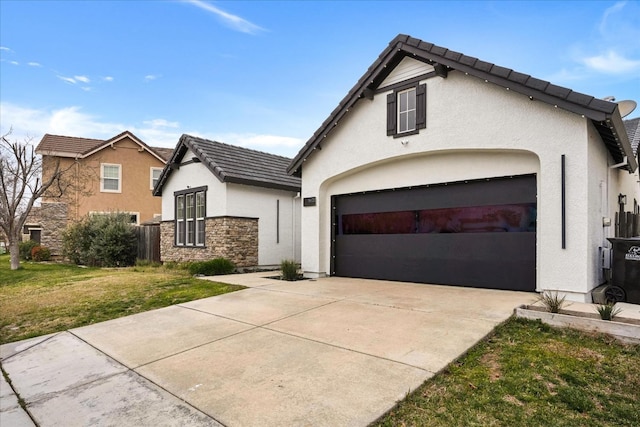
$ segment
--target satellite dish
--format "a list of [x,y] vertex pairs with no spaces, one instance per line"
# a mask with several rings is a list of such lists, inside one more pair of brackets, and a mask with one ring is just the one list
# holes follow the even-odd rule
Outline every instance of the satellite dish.
[[627,116],[632,112],[634,111],[637,105],[636,101],[630,100],[624,100],[619,102],[618,103],[619,111],[622,118],[626,117]]

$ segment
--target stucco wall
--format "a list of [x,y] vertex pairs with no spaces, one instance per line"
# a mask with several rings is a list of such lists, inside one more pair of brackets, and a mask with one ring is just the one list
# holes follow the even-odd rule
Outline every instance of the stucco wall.
[[[317,207],[302,207],[302,266],[308,276],[323,275],[329,271],[330,238],[330,196],[347,192],[444,182],[536,172],[538,191],[537,267],[537,290],[557,289],[567,292],[572,300],[588,299],[587,291],[595,285],[592,281],[593,259],[587,256],[587,232],[590,221],[588,212],[589,206],[587,120],[579,116],[455,71],[446,80],[438,77],[423,81],[427,84],[427,127],[418,134],[395,139],[386,136],[386,93],[376,94],[373,101],[362,99],[335,128],[322,144],[322,151],[317,151],[304,163],[302,197],[317,197]],[[562,249],[561,206],[561,157],[564,153],[567,160],[566,177],[567,187],[567,249]]]
[[227,205],[229,216],[259,216],[259,265],[278,265],[284,258],[300,262],[299,244],[299,228],[300,224],[299,207],[301,199],[297,197],[297,193],[235,184],[228,184]]

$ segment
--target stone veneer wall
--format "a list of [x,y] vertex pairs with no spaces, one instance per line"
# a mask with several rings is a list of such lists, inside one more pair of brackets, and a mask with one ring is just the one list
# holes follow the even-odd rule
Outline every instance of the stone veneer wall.
[[[41,234],[41,245],[50,249],[52,256],[62,256],[62,235],[67,225],[68,206],[66,203],[54,202],[42,202],[40,206],[32,208],[26,222],[27,225],[40,225],[42,229]],[[25,237],[28,239],[28,235]]]
[[184,247],[175,245],[174,230],[174,221],[164,221],[160,224],[161,234],[161,258],[163,262],[170,261],[182,262],[189,261],[203,261],[223,257],[230,260],[238,267],[249,267],[258,265],[258,218],[222,217],[205,218],[205,247]]

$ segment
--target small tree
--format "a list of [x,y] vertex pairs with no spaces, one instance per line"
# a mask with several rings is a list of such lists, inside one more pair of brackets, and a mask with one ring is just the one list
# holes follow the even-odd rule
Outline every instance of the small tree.
[[0,227],[6,236],[9,245],[11,269],[15,270],[20,267],[19,246],[23,227],[34,204],[43,194],[50,187],[59,180],[62,174],[59,163],[53,165],[50,174],[43,180],[42,175],[42,160],[40,156],[36,155],[30,138],[22,142],[8,140],[12,130],[1,136],[0,145]]

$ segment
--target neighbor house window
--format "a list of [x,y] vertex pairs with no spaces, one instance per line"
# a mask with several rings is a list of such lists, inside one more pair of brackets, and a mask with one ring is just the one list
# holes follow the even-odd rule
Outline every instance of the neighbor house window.
[[426,84],[420,84],[395,90],[387,96],[387,136],[401,137],[418,133],[420,129],[426,128]]
[[163,170],[162,168],[153,168],[153,166],[150,170],[150,188],[152,191],[155,187],[158,181]]
[[183,246],[204,246],[205,242],[206,194],[207,186],[179,191],[174,193],[176,206],[175,233],[175,239],[176,245]]
[[100,188],[101,192],[110,192],[121,193],[121,165],[117,164],[113,164],[101,163],[101,186]]

